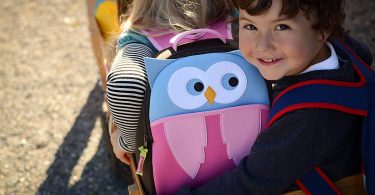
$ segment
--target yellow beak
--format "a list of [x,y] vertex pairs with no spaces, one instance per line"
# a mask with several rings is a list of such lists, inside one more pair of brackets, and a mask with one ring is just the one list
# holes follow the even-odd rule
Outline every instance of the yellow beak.
[[210,105],[212,105],[216,96],[216,92],[209,86],[205,92],[204,94]]

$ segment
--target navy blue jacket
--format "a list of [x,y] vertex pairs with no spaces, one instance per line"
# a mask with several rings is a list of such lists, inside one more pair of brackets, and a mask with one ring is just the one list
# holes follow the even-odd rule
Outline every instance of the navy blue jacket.
[[[288,113],[273,123],[271,127],[260,134],[252,148],[250,155],[242,160],[239,166],[233,170],[228,172],[200,187],[195,189],[183,188],[177,194],[262,194],[280,194],[284,192],[295,188],[295,180],[312,170],[315,166],[319,166],[328,176],[331,180],[335,181],[359,172],[361,160],[360,153],[360,133],[362,122],[362,117],[357,116],[330,109],[303,109],[294,111]],[[335,50],[339,58],[340,68],[333,70],[324,70],[314,71],[299,75],[287,76],[275,82],[276,86],[272,90],[272,97],[276,97],[280,92],[289,86],[304,81],[315,79],[327,79],[341,81],[348,81],[352,82],[357,80],[354,70],[351,64],[350,57],[336,47]],[[352,39],[348,38],[346,41],[359,56],[368,64],[372,64],[372,57],[371,53],[367,47]]]

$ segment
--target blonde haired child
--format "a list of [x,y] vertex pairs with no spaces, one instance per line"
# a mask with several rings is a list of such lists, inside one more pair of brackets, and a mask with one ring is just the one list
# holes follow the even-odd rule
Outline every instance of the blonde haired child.
[[114,151],[117,157],[122,161],[129,164],[129,159],[126,154],[135,152],[136,131],[146,89],[148,81],[144,64],[143,57],[152,57],[162,48],[155,48],[148,38],[173,33],[200,28],[206,28],[211,24],[219,21],[226,22],[227,17],[232,10],[230,4],[224,0],[134,0],[129,6],[128,11],[122,17],[123,22],[122,27],[123,31],[118,40],[117,53],[108,76],[107,86],[107,96],[110,109],[113,115],[114,121],[118,128],[111,135],[111,139]]

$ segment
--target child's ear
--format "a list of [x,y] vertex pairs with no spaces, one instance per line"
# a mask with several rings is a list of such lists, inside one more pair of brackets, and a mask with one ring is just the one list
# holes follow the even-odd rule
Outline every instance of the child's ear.
[[318,39],[319,41],[323,41],[323,42],[327,41],[327,40],[329,37],[331,33],[327,30],[321,30],[319,34],[318,32]]

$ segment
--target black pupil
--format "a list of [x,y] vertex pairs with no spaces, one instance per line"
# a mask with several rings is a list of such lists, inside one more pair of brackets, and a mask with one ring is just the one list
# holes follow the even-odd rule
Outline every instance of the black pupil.
[[198,92],[199,92],[203,91],[204,87],[203,83],[199,82],[198,82],[194,84],[194,89]]
[[229,80],[229,85],[233,87],[237,86],[239,81],[238,80],[236,77],[231,77]]

